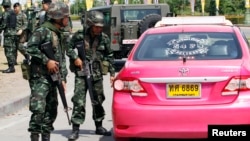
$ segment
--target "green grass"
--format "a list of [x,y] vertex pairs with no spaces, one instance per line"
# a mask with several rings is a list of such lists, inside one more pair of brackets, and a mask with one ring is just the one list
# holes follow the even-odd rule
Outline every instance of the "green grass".
[[81,17],[78,15],[70,15],[71,20],[80,20]]

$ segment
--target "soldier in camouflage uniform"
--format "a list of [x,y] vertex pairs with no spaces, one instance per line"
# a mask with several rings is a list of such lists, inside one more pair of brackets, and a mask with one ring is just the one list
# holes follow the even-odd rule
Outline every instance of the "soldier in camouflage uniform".
[[51,0],[42,0],[42,9],[39,14],[39,19],[37,20],[39,20],[37,24],[39,24],[36,26],[38,26],[42,25],[45,21],[49,20],[49,18],[47,14],[47,13],[49,6],[52,2]]
[[14,44],[15,42],[16,34],[15,23],[11,23],[10,20],[10,14],[14,12],[11,8],[11,1],[9,0],[4,0],[2,1],[2,5],[4,8],[3,17],[3,21],[1,25],[0,26],[0,30],[3,30],[4,42],[3,44],[5,56],[6,56],[8,64],[8,69],[4,70],[3,73],[14,73],[15,71],[14,64],[15,66],[15,58],[16,45]]
[[[39,19],[37,25],[38,26],[39,26],[49,19],[49,17],[47,15],[48,8],[52,1],[50,0],[43,0],[42,3],[42,9],[39,13]],[[69,16],[69,22],[68,26],[67,26],[63,28],[61,28],[62,31],[64,35],[65,39],[64,38],[65,44],[70,40],[70,35],[72,32],[73,25],[72,24],[71,18]]]
[[[110,80],[112,84],[115,76],[115,70],[113,65],[114,61],[113,56],[113,52],[110,47],[110,40],[108,36],[104,33],[102,31],[104,24],[104,17],[102,13],[97,11],[92,11],[87,14],[88,16],[87,22],[88,28],[84,29],[87,31],[80,30],[75,33],[69,43],[68,47],[72,49],[78,41],[84,41],[84,47],[86,55],[87,60],[93,61],[92,66],[93,72],[92,76],[94,77],[92,82],[94,97],[98,97],[97,98],[98,103],[102,104],[105,99],[103,85],[103,74],[100,66],[100,62],[108,62],[107,71],[110,72]],[[68,138],[70,140],[76,140],[79,136],[79,130],[80,124],[83,124],[85,117],[86,112],[85,108],[86,100],[86,95],[88,88],[86,78],[86,76],[80,76],[75,72],[75,83],[74,94],[71,100],[73,103],[73,110],[71,120],[73,128],[71,133]],[[104,119],[105,113],[104,111],[100,111],[96,108],[93,108],[93,119],[95,123],[96,129],[95,133],[100,135],[109,136],[112,134],[108,131],[102,126],[102,122]]]
[[[30,67],[31,69],[29,83],[31,90],[30,101],[29,108],[32,113],[29,125],[28,131],[31,132],[31,141],[39,141],[39,133],[42,137],[42,141],[50,141],[50,134],[54,129],[53,124],[56,119],[57,115],[58,100],[57,97],[57,88],[50,75],[54,73],[60,73],[64,90],[66,86],[66,75],[62,73],[64,73],[67,68],[60,64],[66,61],[64,51],[65,53],[65,47],[63,43],[63,35],[60,30],[60,28],[67,26],[68,22],[69,10],[68,6],[61,2],[57,2],[55,3],[51,3],[49,7],[48,14],[49,20],[44,22],[41,26],[35,30],[28,42],[28,46],[27,50],[31,58],[31,62]],[[52,43],[51,47],[55,56],[55,60],[50,59],[39,49],[42,47],[40,46],[47,42],[51,42]],[[80,67],[82,64],[81,60],[77,58],[75,65]],[[77,59],[80,62],[77,64]]]
[[28,25],[28,22],[27,17],[25,13],[21,11],[21,7],[20,2],[19,4],[18,2],[14,4],[13,7],[16,14],[17,20],[16,29],[17,31],[16,36],[17,34],[16,43],[17,48],[16,53],[16,60],[17,58],[17,51],[19,50],[24,57],[25,57],[25,61],[28,62],[29,62],[29,56],[26,50],[26,47],[23,45],[26,41],[23,40],[21,36],[26,36],[24,30],[26,30]]

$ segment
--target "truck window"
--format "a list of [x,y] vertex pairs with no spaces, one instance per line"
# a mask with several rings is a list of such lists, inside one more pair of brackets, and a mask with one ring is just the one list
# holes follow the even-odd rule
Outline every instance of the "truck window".
[[106,12],[103,12],[104,16],[104,25],[110,25],[111,24],[110,11]]
[[157,14],[161,15],[160,9],[133,9],[129,10],[128,9],[124,10],[121,10],[120,15],[121,13],[120,18],[121,16],[121,22],[126,22],[132,20],[142,20],[143,18],[144,17],[149,14]]

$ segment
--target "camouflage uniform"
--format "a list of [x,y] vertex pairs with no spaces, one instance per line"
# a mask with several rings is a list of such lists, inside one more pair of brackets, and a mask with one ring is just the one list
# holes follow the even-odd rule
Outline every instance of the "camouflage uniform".
[[31,36],[33,32],[37,27],[37,15],[38,11],[41,11],[36,7],[32,6],[28,8],[25,10],[25,13],[27,17],[27,22],[28,22],[26,31],[28,40]]
[[[31,72],[29,82],[31,90],[30,102],[30,106],[29,108],[32,113],[29,125],[28,131],[31,132],[31,141],[38,141],[37,134],[41,133],[43,141],[48,141],[45,137],[51,133],[54,129],[53,124],[56,119],[57,115],[57,108],[58,104],[57,93],[57,89],[55,84],[52,80],[48,71],[47,67],[49,59],[43,52],[39,49],[42,44],[46,42],[52,42],[52,46],[54,53],[55,58],[58,63],[59,61],[59,72],[61,76],[63,81],[66,82],[66,76],[64,73],[67,68],[61,64],[66,62],[65,59],[64,49],[65,49],[63,42],[63,35],[60,30],[61,29],[56,28],[54,24],[50,21],[47,21],[35,30],[28,42],[28,46],[27,50],[31,57],[31,65],[30,63]],[[64,10],[68,10],[67,6],[61,4],[61,2],[57,2],[50,5],[51,13],[51,17],[55,19],[59,15],[56,12],[54,15],[53,10],[61,10],[61,14],[63,13],[64,15],[59,16],[63,18],[70,13]],[[59,8],[55,8],[54,9],[55,5],[59,5]]]
[[38,27],[42,25],[44,22],[49,20],[48,13],[47,14],[48,9],[47,8],[52,2],[52,0],[42,0],[42,5],[43,9],[38,13],[38,20],[36,24],[38,24],[36,26]]
[[[50,18],[48,17],[48,13],[46,9],[44,9],[40,11],[39,14],[39,18],[37,23],[37,27],[41,26],[44,22],[49,20]],[[65,32],[69,32],[70,28],[72,29],[72,24],[70,19],[68,26],[67,26],[63,28],[61,28],[62,33],[63,32],[64,36],[63,34],[63,38],[65,38],[61,40],[65,42],[62,44],[66,44],[66,40],[67,42],[69,38],[69,34],[65,34],[67,35],[64,34]],[[52,0],[42,0],[42,4],[45,4],[50,5],[52,2]],[[66,69],[64,69],[64,73],[63,73],[65,76],[65,78],[68,73],[68,70]],[[66,67],[66,62],[62,62],[62,66],[65,67]]]
[[[72,101],[74,105],[74,107],[72,117],[72,123],[81,124],[84,122],[85,118],[85,105],[86,99],[87,85],[85,81],[84,77],[78,76],[76,73],[75,78],[75,85],[74,96],[72,97]],[[96,49],[97,58],[100,58],[103,62],[103,60],[107,60],[112,64],[113,64],[113,53],[110,47],[109,37],[105,34],[103,33],[98,37],[100,42],[97,48]],[[97,96],[100,103],[102,103],[105,99],[103,88],[103,77],[101,69],[98,67],[97,63],[99,63],[100,62],[96,62],[94,63],[93,64],[93,80],[94,91]],[[74,43],[78,42],[84,39],[84,34],[82,30],[80,30],[74,34],[70,42],[69,47],[74,47]],[[86,53],[86,57],[88,60],[92,60],[92,49],[91,47],[93,42],[92,38],[89,42],[89,48],[85,48]],[[99,113],[99,111],[97,111],[92,114],[97,113],[98,117],[94,116],[93,117],[94,121],[102,121],[104,118],[105,113]],[[110,64],[109,71],[111,75],[115,75],[115,71],[113,66],[111,65]],[[89,33],[88,31],[87,36]],[[75,59],[75,57],[72,58]]]
[[9,27],[8,19],[10,16],[10,11],[15,12],[10,8],[11,4],[10,0],[3,0],[2,6],[3,5],[5,9],[5,11],[3,13],[3,21],[1,25],[0,26],[0,30],[3,30],[4,41],[3,44],[5,56],[6,56],[9,68],[3,71],[3,73],[11,73],[15,72],[15,67],[14,69],[15,62],[15,58],[16,44],[13,43],[15,43],[16,33],[16,29],[13,27]]
[[[62,43],[61,37],[61,33],[59,30],[55,30],[51,31],[52,30],[46,27],[47,25],[54,26],[49,22],[45,22],[40,28],[36,29],[28,43],[28,47],[27,49],[28,53],[32,56],[31,63],[31,79],[29,80],[31,89],[30,105],[30,109],[33,113],[30,123],[29,131],[34,132],[44,133],[48,133],[53,130],[52,123],[54,122],[57,112],[57,104],[58,106],[56,88],[52,81],[48,72],[46,66],[48,59],[40,50],[39,48],[41,44],[49,41],[53,43],[53,48],[55,52],[55,56],[57,61],[61,63],[65,61],[65,54],[63,54],[63,51],[59,51],[60,47],[64,51],[64,47]],[[66,82],[66,76],[63,72],[63,69],[68,69],[61,65],[60,71],[62,78],[60,78]],[[47,118],[43,119],[38,118],[38,116],[48,116]],[[53,36],[53,31],[57,36],[59,37]],[[59,57],[62,57],[62,61],[60,61]],[[38,119],[43,121],[37,122]],[[41,125],[36,124],[38,123]]]
[[[100,66],[100,62],[104,61],[108,61],[110,65],[109,66],[108,70],[111,76],[115,76],[114,61],[113,56],[113,52],[110,47],[110,40],[108,36],[102,32],[99,36],[92,37],[90,32],[92,27],[89,27],[86,32],[86,34],[84,34],[83,30],[78,30],[73,36],[68,46],[70,48],[68,54],[69,58],[76,59],[70,55],[76,43],[80,41],[85,41],[85,52],[87,60],[93,61],[92,65],[93,71],[92,75],[93,79],[92,83],[94,96],[97,101],[102,105],[103,101],[105,100],[103,84],[103,76],[102,71]],[[70,140],[74,140],[78,138],[79,127],[84,121],[86,112],[85,108],[86,102],[86,96],[88,88],[86,78],[86,76],[79,76],[75,72],[75,83],[74,94],[71,100],[73,103],[73,110],[71,120],[73,124],[73,129],[72,133],[69,137]],[[96,128],[96,134],[106,135],[108,136],[111,134],[106,129],[102,127],[102,122],[105,115],[105,111],[100,111],[96,108],[92,108],[96,111],[93,111],[93,119],[95,122]],[[98,45],[95,47],[92,46],[96,37],[98,40]],[[93,52],[93,48],[95,48],[95,57],[93,58],[94,53]]]
[[65,39],[64,40],[66,45],[70,40],[70,36],[72,32],[72,29],[73,27],[71,18],[69,16],[69,23],[67,27],[66,25],[66,27],[61,29],[64,34]]
[[[21,11],[17,14],[17,18],[16,31],[19,32],[17,31],[22,30],[22,32],[27,29],[28,23],[27,17],[25,13],[20,10]],[[20,41],[20,39],[21,35],[17,35],[16,42],[17,49],[16,52],[16,57],[17,55],[17,50],[19,50],[23,56],[24,56],[27,61],[29,60],[29,57],[27,53],[26,48],[23,44],[24,44],[24,41]],[[14,7],[16,6],[20,6],[21,5],[16,3],[15,2]]]
[[41,26],[44,22],[49,20],[48,15],[47,17],[47,12],[43,10],[42,9],[39,13],[38,17],[39,15],[39,18],[37,23],[37,27]]

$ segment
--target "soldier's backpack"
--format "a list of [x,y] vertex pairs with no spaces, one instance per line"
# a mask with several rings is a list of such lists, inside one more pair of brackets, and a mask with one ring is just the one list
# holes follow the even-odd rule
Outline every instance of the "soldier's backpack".
[[12,10],[10,10],[9,13],[9,15],[7,19],[7,27],[11,28],[15,28],[16,27],[17,19],[15,12]]

